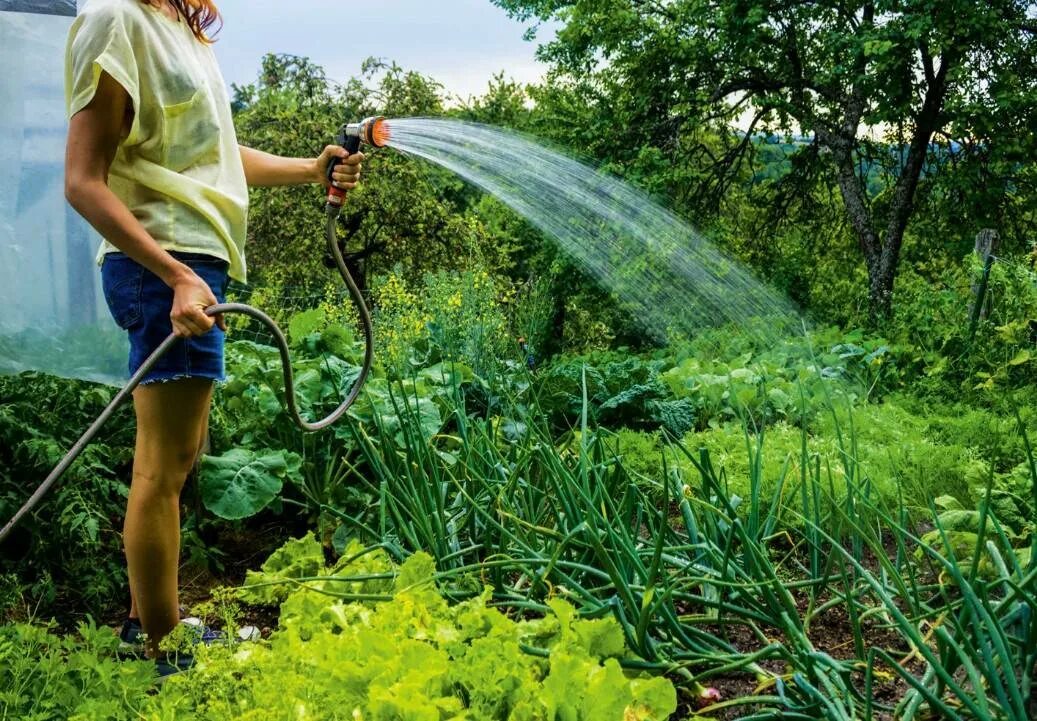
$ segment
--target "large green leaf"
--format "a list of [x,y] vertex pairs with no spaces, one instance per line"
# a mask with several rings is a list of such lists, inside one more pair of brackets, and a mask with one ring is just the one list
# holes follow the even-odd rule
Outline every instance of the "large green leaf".
[[217,457],[207,456],[202,460],[200,481],[204,504],[212,512],[223,519],[234,520],[250,517],[265,508],[280,492],[285,480],[301,480],[301,458],[296,454],[284,451],[233,449]]
[[288,328],[288,334],[292,344],[298,346],[310,335],[317,332],[327,324],[325,311],[320,307],[295,314],[290,320]]
[[[396,384],[391,388],[385,379],[376,378],[369,381],[356,403],[349,411],[350,416],[368,426],[371,432],[377,431],[383,439],[392,438],[399,447],[406,446],[406,432],[414,432],[427,441],[436,435],[443,426],[442,412],[431,398],[422,394],[429,392],[420,386]],[[343,427],[335,432],[343,437],[348,435],[348,430]]]

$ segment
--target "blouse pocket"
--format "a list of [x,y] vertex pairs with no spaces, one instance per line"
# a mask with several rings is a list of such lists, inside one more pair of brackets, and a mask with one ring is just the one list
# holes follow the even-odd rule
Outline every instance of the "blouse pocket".
[[163,106],[163,146],[162,165],[176,173],[195,166],[218,162],[220,132],[215,109],[203,88],[199,88],[190,100],[176,104]]

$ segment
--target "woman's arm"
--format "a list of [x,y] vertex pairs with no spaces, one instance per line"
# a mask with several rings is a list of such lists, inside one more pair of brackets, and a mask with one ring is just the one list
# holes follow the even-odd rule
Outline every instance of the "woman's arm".
[[246,181],[249,186],[276,186],[315,183],[328,184],[326,175],[328,163],[335,159],[341,159],[334,175],[335,186],[348,190],[354,188],[359,179],[364,155],[360,153],[349,155],[346,150],[338,146],[327,146],[319,158],[285,158],[244,146],[239,146],[243,166],[245,171]]
[[[66,153],[65,194],[70,204],[111,244],[155,274],[174,290],[174,303],[170,314],[174,332],[183,337],[201,335],[211,330],[214,320],[203,313],[205,308],[216,303],[216,299],[207,285],[187,266],[174,258],[160,246],[131,212],[108,187],[108,173],[133,111],[129,96],[123,87],[106,73],[102,73],[93,99],[86,107],[71,118]],[[223,318],[215,320],[223,328]]]

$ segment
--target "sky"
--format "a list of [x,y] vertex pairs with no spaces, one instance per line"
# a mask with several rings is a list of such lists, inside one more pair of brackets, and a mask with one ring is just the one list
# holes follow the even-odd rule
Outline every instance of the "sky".
[[226,82],[242,84],[256,79],[262,55],[271,52],[306,56],[322,66],[332,81],[343,81],[359,72],[362,61],[371,55],[395,61],[405,69],[419,71],[443,83],[447,93],[464,99],[484,92],[491,77],[502,70],[510,78],[523,83],[536,82],[547,69],[535,60],[536,43],[522,40],[527,24],[517,22],[488,0],[383,0],[379,2],[316,0],[216,0],[225,22],[215,48]]

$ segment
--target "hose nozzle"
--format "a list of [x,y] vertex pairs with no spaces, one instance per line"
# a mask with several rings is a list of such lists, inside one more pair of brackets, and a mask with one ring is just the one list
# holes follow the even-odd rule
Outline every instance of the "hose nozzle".
[[359,122],[345,125],[342,132],[347,139],[356,137],[362,142],[377,148],[385,147],[391,136],[387,122],[384,116],[373,116]]
[[[346,124],[341,127],[336,142],[351,155],[359,152],[362,143],[378,148],[385,147],[391,137],[389,127],[384,116],[372,116],[359,122]],[[345,191],[331,184],[328,191],[327,204],[329,212],[337,212],[345,200]],[[332,181],[334,170],[341,161],[335,160],[328,164],[327,173],[328,181]]]

